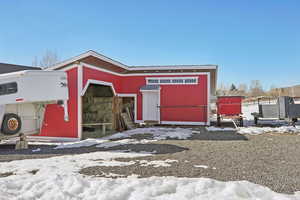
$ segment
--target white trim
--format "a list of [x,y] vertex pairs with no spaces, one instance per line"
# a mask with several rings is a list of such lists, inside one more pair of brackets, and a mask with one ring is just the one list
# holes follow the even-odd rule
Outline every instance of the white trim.
[[136,70],[168,70],[181,69],[185,70],[187,69],[191,70],[200,69],[216,69],[217,67],[217,65],[172,65],[168,66],[148,66],[134,67],[129,67],[129,70],[133,71]]
[[82,139],[82,98],[80,94],[81,94],[83,85],[83,67],[81,63],[80,63],[77,70],[77,81],[78,79],[77,85],[78,89],[77,100],[77,107],[78,127],[78,138],[81,139]]
[[[72,64],[70,65],[65,67],[61,69],[56,70],[58,71],[67,71],[72,69],[78,67],[79,64]],[[46,71],[53,71],[57,69],[45,68],[47,69],[43,69]]]
[[95,57],[99,59],[115,65],[129,71],[140,70],[165,70],[184,69],[215,69],[218,67],[215,65],[182,65],[158,66],[150,66],[134,67],[136,66],[128,67],[128,66],[121,63],[105,56],[94,51],[90,50],[86,52],[77,56],[71,58],[57,64],[52,67],[48,68],[51,70],[55,70],[56,69],[77,61],[87,57],[91,56]]
[[161,124],[165,124],[176,125],[207,125],[207,123],[205,122],[193,122],[179,121],[161,121]]
[[99,71],[100,71],[112,74],[118,76],[153,76],[170,75],[206,75],[210,73],[208,72],[171,72],[173,73],[167,72],[163,72],[147,73],[143,73],[125,74],[115,72],[105,69],[101,68],[85,63],[83,63],[84,67],[85,67]]
[[90,56],[91,56],[95,57],[99,59],[115,65],[125,69],[128,70],[130,69],[125,65],[117,61],[111,59],[103,55],[91,50],[88,51],[84,53],[66,60],[55,65],[47,69],[54,70],[56,69],[77,61],[87,57]]
[[207,91],[208,89],[207,94],[207,99],[208,97],[207,104],[207,123],[206,125],[210,126],[210,110],[211,94],[211,90],[210,92],[211,87],[210,76],[210,71],[208,76],[207,74]]
[[54,141],[61,142],[73,142],[81,140],[79,138],[63,137],[56,137],[40,136],[27,136],[28,140],[31,141],[47,141],[56,142]]
[[151,90],[140,90],[141,93],[148,92],[159,92],[160,89],[155,89]]
[[[146,79],[146,84],[149,85],[197,85],[198,83],[198,78],[200,77],[148,77],[144,78]],[[196,81],[193,83],[187,83],[183,81],[182,83],[178,82],[175,82],[174,84],[173,80],[185,80],[187,79],[193,79]],[[170,82],[166,83],[161,83],[160,79],[161,80],[170,80]],[[149,80],[158,80],[158,82],[156,83],[149,83]]]
[[116,92],[114,88],[113,83],[109,82],[101,81],[92,79],[88,79],[87,84],[86,82],[85,86],[80,94],[81,96],[85,96],[84,95],[90,84],[94,84],[101,85],[110,86],[112,88],[114,96],[115,94],[116,96]]
[[159,95],[158,99],[159,97],[158,102],[159,100],[158,105],[158,113],[159,117],[158,115],[159,124],[161,124],[161,112],[160,114],[161,108],[160,109],[161,103],[161,87],[159,87],[159,92],[158,97]]
[[137,119],[137,94],[131,93],[118,93],[117,96],[122,97],[134,97],[134,121],[135,123],[139,123]]
[[[144,93],[153,92],[157,92],[158,94],[158,108],[157,106],[158,112],[158,120],[159,124],[161,121],[160,110],[161,102],[161,98],[160,100],[161,96],[161,88],[157,89],[159,90],[141,90],[139,91],[143,94],[141,95],[144,95]],[[144,102],[143,101],[144,97],[142,97],[142,113],[144,113],[143,104]],[[142,121],[144,122],[144,118]],[[142,117],[143,119],[143,114]]]

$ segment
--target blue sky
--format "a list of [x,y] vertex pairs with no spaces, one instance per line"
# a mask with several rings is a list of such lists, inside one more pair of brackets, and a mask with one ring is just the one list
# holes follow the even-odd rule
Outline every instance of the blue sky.
[[235,0],[209,0],[205,1],[197,0],[193,1],[171,0],[134,0],[118,1],[114,0],[106,1],[97,0],[93,1],[57,0],[46,1],[32,0],[2,0],[0,4],[0,62],[4,62],[31,65],[35,56],[41,57],[47,49],[56,52],[61,60],[74,56],[91,49],[124,63],[130,65],[203,64],[219,64],[219,83],[245,83],[249,84],[251,80],[261,80],[267,90],[271,85],[280,86],[286,86],[300,83],[300,1],[294,0]]

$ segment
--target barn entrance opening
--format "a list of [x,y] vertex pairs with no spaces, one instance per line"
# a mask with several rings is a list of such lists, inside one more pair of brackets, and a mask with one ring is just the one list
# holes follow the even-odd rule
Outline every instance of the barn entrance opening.
[[115,132],[114,123],[113,105],[114,97],[114,93],[111,87],[109,86],[94,84],[90,84],[88,88],[82,98],[82,139],[91,138],[97,138],[109,135]]

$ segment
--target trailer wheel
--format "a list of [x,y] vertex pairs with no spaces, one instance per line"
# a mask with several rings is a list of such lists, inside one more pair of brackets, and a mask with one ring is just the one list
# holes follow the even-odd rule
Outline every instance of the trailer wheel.
[[22,124],[21,120],[19,116],[13,113],[7,113],[6,115],[5,113],[3,120],[1,129],[4,134],[8,135],[12,135],[16,134],[20,131]]

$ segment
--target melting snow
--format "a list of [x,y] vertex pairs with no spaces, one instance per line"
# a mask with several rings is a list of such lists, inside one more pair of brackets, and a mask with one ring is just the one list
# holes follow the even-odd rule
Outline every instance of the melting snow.
[[[122,132],[114,134],[114,135],[103,138],[106,139],[117,139],[130,137],[130,136],[138,134],[150,134],[152,135],[154,140],[164,140],[168,138],[177,139],[185,139],[189,138],[196,132],[194,131],[192,129],[184,128],[175,128],[155,127],[151,127],[149,128],[139,128]],[[198,131],[197,131],[198,134],[200,132]]]
[[[85,154],[61,156],[43,159],[21,160],[0,163],[0,173],[13,172],[14,175],[0,178],[0,200],[13,199],[81,199],[122,200],[133,200],[137,199],[142,200],[150,199],[155,200],[160,200],[211,199],[260,199],[295,200],[300,198],[300,192],[293,195],[278,194],[265,187],[245,181],[231,182],[223,182],[205,178],[187,178],[165,177],[136,178],[138,176],[133,176],[126,178],[116,178],[123,176],[112,173],[103,174],[110,178],[88,177],[77,173],[81,168],[92,166],[98,166],[102,164],[123,166],[134,162],[120,162],[113,160],[120,157],[127,158],[132,158],[142,156],[150,156],[146,154],[128,153],[112,152],[96,152]],[[143,162],[145,165],[154,164],[162,165],[177,162],[176,160],[166,160],[162,162],[158,161]],[[29,172],[33,170],[38,170],[35,175]]]
[[238,133],[242,134],[246,134],[257,135],[267,133],[280,133],[299,134],[300,132],[300,126],[292,127],[294,126],[283,126],[281,127],[275,127],[277,128],[269,127],[240,127],[238,131]]
[[[73,148],[86,147],[97,145],[97,147],[109,148],[116,146],[130,144],[143,144],[160,140],[164,140],[168,138],[177,139],[185,139],[190,138],[193,134],[200,133],[200,131],[196,131],[188,128],[174,128],[154,127],[149,128],[139,128],[122,132],[117,133],[103,138],[97,139],[88,139],[80,141],[74,142],[68,142],[59,144],[55,149]],[[138,134],[151,134],[153,138],[151,139],[145,139],[141,140],[133,139],[123,139]],[[110,141],[113,139],[120,139],[116,141]]]
[[237,130],[234,128],[224,127],[225,128],[220,127],[216,127],[210,126],[212,127],[206,127],[206,130],[211,132],[215,132],[220,131],[221,132],[226,131],[224,132],[229,131],[233,131]]
[[199,168],[203,168],[205,169],[210,168],[208,166],[204,165],[194,165],[194,167]]
[[160,167],[171,167],[171,164],[169,163],[178,162],[178,160],[172,160],[168,159],[166,160],[152,160],[154,161],[141,160],[139,161],[140,165],[141,166],[145,166]]

